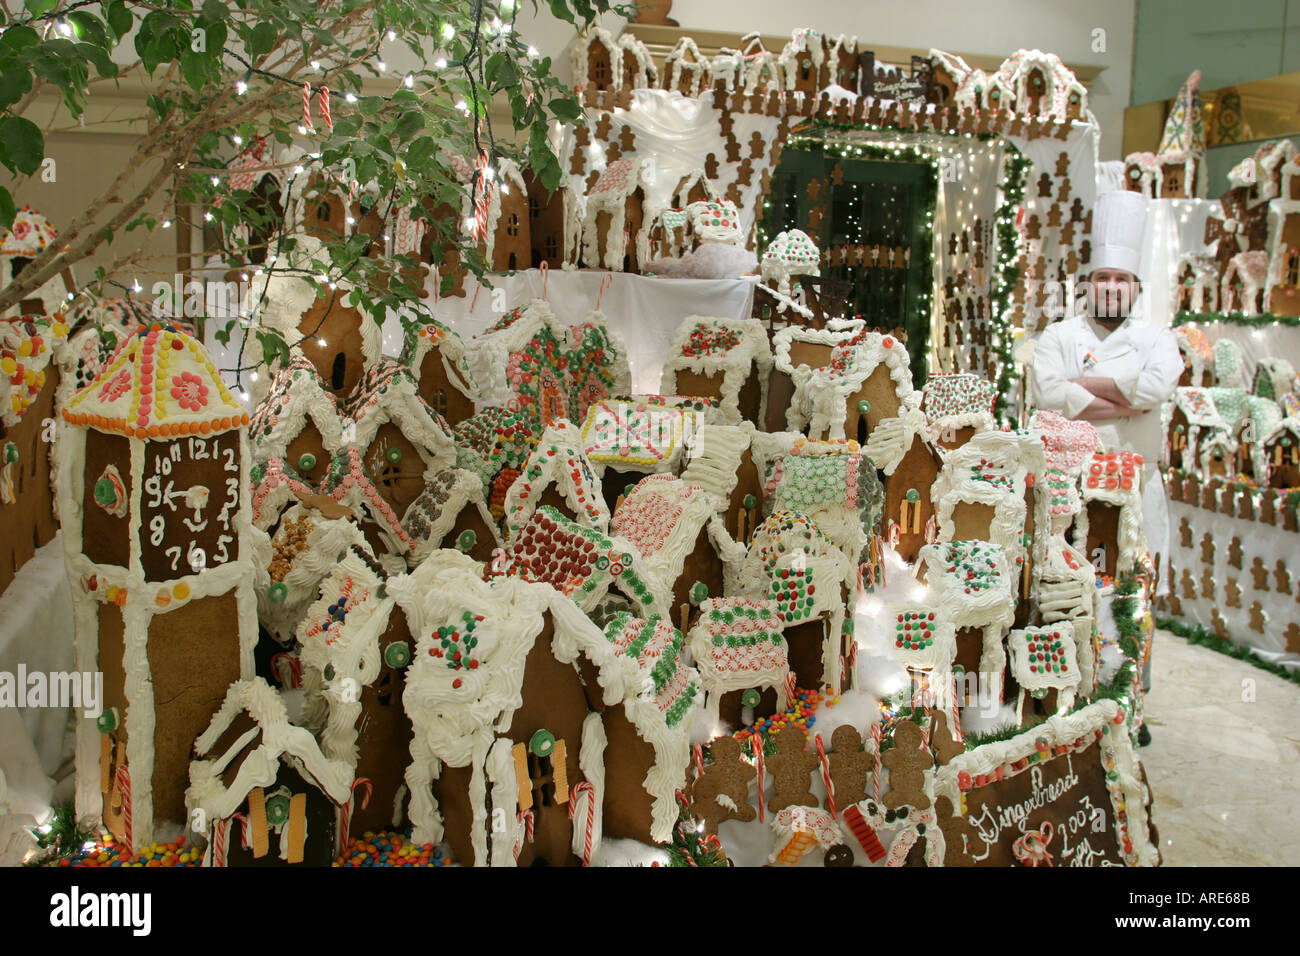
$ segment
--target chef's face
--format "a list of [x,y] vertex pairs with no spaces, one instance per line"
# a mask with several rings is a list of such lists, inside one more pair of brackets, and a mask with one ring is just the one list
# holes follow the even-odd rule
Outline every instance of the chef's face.
[[1106,268],[1096,270],[1089,276],[1090,290],[1090,310],[1093,317],[1102,325],[1112,329],[1129,317],[1132,304],[1139,291],[1139,284],[1136,276],[1124,270]]

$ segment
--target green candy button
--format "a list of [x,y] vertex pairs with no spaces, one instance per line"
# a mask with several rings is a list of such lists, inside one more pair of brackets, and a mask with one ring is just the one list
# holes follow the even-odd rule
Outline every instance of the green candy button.
[[110,733],[116,729],[118,725],[118,713],[116,708],[112,707],[105,710],[100,714],[96,721],[98,729],[100,733]]
[[550,756],[554,749],[555,743],[555,738],[549,731],[542,729],[535,732],[531,737],[529,743],[529,751],[536,756],[542,758]]
[[281,582],[273,582],[267,589],[267,597],[272,603],[279,604],[283,602],[287,596],[287,586]]
[[870,404],[868,400],[864,399],[859,401],[857,407],[858,413],[864,415],[868,413],[870,409]]
[[310,453],[304,453],[298,460],[298,470],[301,472],[309,471],[315,467],[317,463],[316,457]]
[[742,694],[742,704],[746,707],[757,707],[761,700],[761,693],[756,689],[753,688],[745,690]]
[[385,452],[384,458],[391,463],[396,463],[402,460],[402,450],[397,447],[390,447]]
[[390,667],[399,668],[406,666],[411,661],[411,652],[409,644],[404,641],[395,641],[386,647],[384,653],[384,660]]
[[466,529],[459,534],[457,538],[457,548],[463,552],[468,552],[477,544],[477,534],[471,529]]
[[265,804],[265,812],[267,823],[273,825],[281,825],[288,821],[290,803],[288,798],[281,794],[277,794],[266,799]]
[[94,497],[96,502],[101,505],[108,506],[114,504],[117,498],[117,493],[114,484],[107,478],[100,478],[95,483],[93,491]]

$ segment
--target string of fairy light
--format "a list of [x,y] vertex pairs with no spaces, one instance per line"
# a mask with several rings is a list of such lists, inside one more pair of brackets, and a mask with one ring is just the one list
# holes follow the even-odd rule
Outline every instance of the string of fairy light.
[[[890,138],[909,135],[902,127],[871,124],[844,125],[819,121],[804,135],[792,137],[788,144],[791,149],[818,147],[826,154],[841,159],[862,159],[925,164],[930,167],[926,200],[925,224],[927,236],[933,233],[941,161],[951,157],[959,142],[969,151],[982,142],[991,162],[1000,162],[998,181],[999,201],[994,215],[992,233],[996,240],[996,266],[990,270],[989,307],[990,354],[996,363],[997,398],[994,413],[1003,418],[1014,403],[1014,335],[1011,298],[1019,277],[1018,265],[1021,237],[1016,221],[1032,162],[1011,142],[998,134],[935,130],[906,139]],[[931,323],[932,283],[922,282],[913,303],[917,316]],[[768,240],[767,222],[772,200],[766,200],[758,228],[759,246],[764,246]],[[933,265],[932,242],[924,242],[923,274],[930,277]],[[929,368],[931,345],[928,337],[921,354],[922,368]],[[871,135],[886,137],[881,140],[853,139]]]

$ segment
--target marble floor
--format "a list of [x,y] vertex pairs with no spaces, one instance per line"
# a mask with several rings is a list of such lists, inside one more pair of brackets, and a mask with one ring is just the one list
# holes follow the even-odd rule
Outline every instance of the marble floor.
[[1146,700],[1146,715],[1154,741],[1140,752],[1153,793],[1153,820],[1159,832],[1161,853],[1166,866],[1300,866],[1300,687],[1248,664],[1188,642],[1168,632],[1158,631],[1154,642],[1152,689]]

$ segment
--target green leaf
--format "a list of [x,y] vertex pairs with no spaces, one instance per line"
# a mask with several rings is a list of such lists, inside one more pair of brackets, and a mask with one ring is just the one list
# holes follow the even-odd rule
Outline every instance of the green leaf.
[[31,75],[25,70],[17,69],[7,69],[0,72],[0,110],[14,104],[31,89],[32,85]]
[[25,0],[24,5],[25,9],[34,17],[38,17],[44,15],[55,8],[57,0]]
[[0,118],[0,161],[8,168],[25,175],[31,175],[38,169],[43,158],[43,139],[40,129],[32,122],[22,117],[6,116]]
[[39,44],[40,40],[39,34],[29,26],[19,24],[8,27],[0,37],[0,42],[16,52]]
[[14,219],[16,212],[15,204],[10,194],[6,188],[0,186],[0,228],[9,229]]
[[68,14],[67,18],[74,27],[74,33],[77,39],[101,47],[108,47],[108,39],[102,22],[90,12],[83,10],[77,10]]
[[433,138],[428,136],[421,136],[413,141],[404,152],[403,159],[406,164],[408,171],[418,169],[432,157],[436,151],[437,145]]
[[105,8],[105,17],[109,28],[119,40],[130,32],[135,20],[123,0],[114,0]]
[[550,100],[549,106],[554,116],[562,122],[575,122],[583,113],[576,100],[559,97]]
[[266,22],[261,22],[256,25],[246,39],[247,46],[249,54],[252,59],[257,59],[269,52],[275,45],[280,36],[274,26]]

